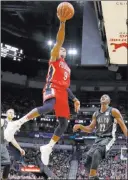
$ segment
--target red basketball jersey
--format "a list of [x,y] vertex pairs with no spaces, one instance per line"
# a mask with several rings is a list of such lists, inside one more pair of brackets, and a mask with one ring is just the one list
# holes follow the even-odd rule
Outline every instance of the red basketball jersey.
[[63,58],[61,58],[59,59],[54,62],[49,61],[49,66],[48,73],[46,79],[46,84],[44,89],[50,88],[63,89],[67,89],[70,85],[70,73],[71,71],[67,64]]

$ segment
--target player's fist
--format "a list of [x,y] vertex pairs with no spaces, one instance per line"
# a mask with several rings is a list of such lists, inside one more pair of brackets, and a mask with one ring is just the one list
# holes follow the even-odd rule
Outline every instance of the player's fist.
[[21,147],[20,152],[22,156],[25,156],[25,152]]
[[75,124],[77,125],[74,125],[73,130],[73,132],[75,132],[80,129],[80,125],[79,124]]
[[75,98],[74,103],[75,112],[78,113],[80,109],[80,102],[77,98],[76,100]]

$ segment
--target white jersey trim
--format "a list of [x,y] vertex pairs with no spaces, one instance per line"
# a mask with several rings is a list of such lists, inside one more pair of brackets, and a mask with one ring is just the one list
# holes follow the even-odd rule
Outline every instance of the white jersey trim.
[[106,151],[110,150],[114,143],[115,143],[116,139],[117,123],[117,120],[115,118],[114,121],[112,131],[112,138],[110,142],[106,145]]

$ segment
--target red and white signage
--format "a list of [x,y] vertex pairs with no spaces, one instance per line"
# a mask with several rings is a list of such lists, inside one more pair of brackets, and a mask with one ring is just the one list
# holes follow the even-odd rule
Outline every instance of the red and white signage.
[[110,59],[110,63],[113,64],[128,64],[127,54],[128,48],[128,35],[127,28],[128,26],[126,22],[127,22],[127,1],[101,1],[103,13],[105,29],[106,31],[107,42]]
[[40,168],[36,166],[32,165],[28,165],[28,166],[21,167],[21,171],[24,172],[40,172]]

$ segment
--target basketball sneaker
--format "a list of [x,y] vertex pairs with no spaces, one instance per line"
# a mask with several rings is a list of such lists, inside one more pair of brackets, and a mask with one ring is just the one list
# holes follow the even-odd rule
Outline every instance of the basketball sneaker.
[[52,151],[52,147],[48,144],[40,147],[41,156],[41,160],[44,165],[48,165],[49,163],[49,161],[50,155]]

